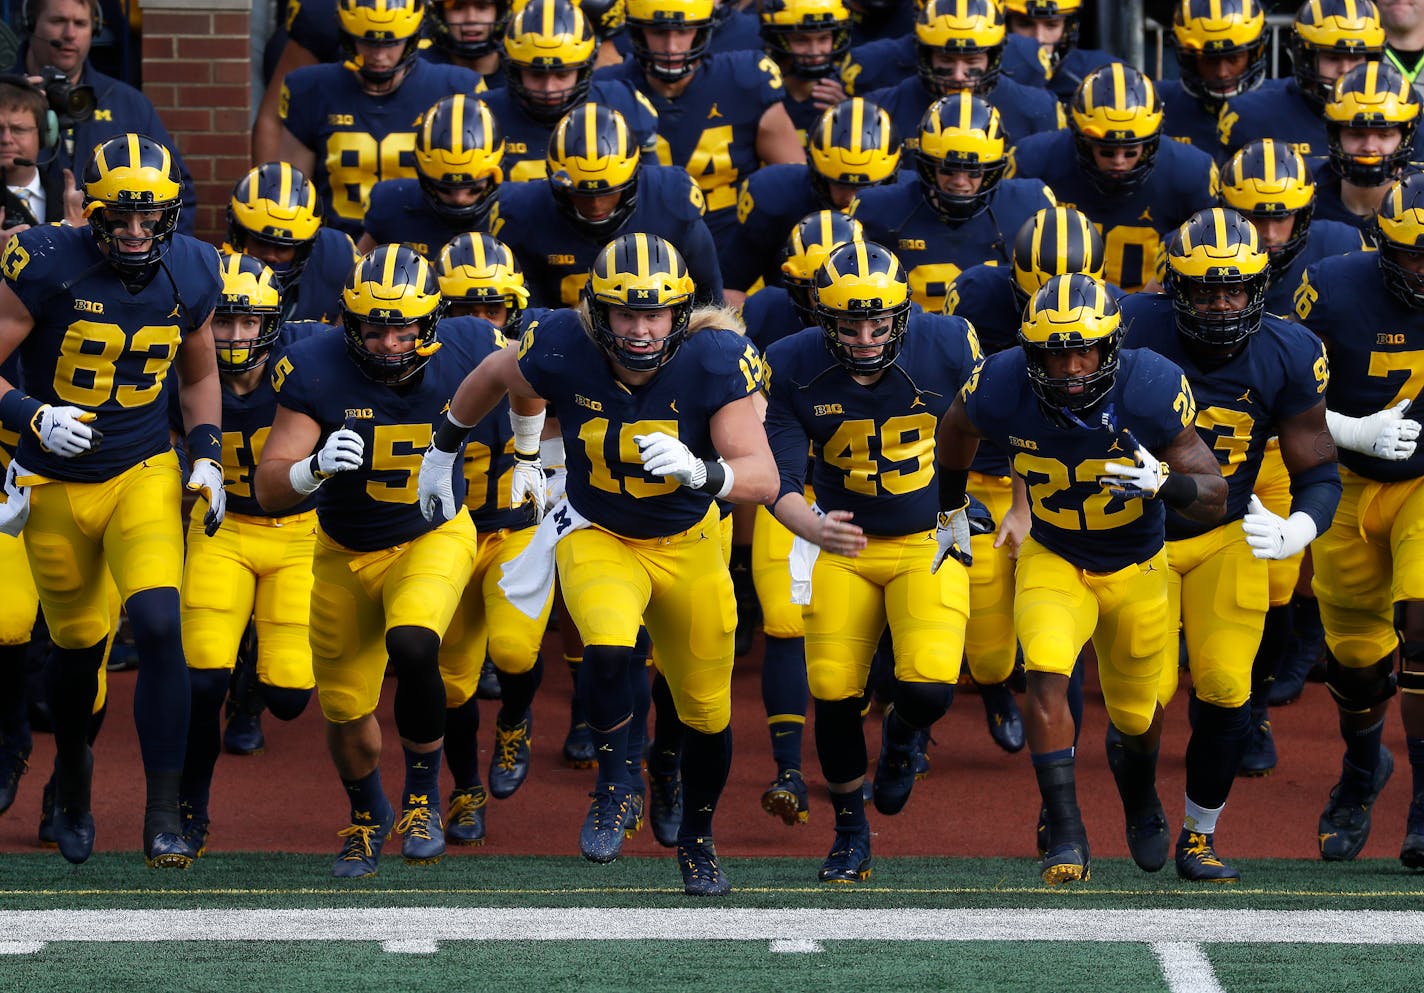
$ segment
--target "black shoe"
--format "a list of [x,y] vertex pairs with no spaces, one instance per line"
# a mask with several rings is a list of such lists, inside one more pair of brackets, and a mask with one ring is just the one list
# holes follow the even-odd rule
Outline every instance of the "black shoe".
[[861,882],[869,879],[872,873],[872,860],[869,823],[853,828],[836,830],[834,842],[817,876],[821,882],[845,884]]
[[1253,723],[1239,769],[1239,774],[1246,777],[1260,777],[1268,775],[1275,769],[1279,762],[1269,719]]
[[887,710],[883,724],[881,749],[872,786],[872,797],[875,808],[881,813],[887,815],[898,814],[906,805],[917,778],[914,747],[910,746],[898,746],[891,742],[888,730],[888,725],[893,715],[893,710]]
[[528,776],[531,759],[532,716],[527,710],[522,720],[510,727],[495,719],[495,742],[488,773],[488,787],[490,795],[501,799],[509,797],[518,790]]
[[265,749],[265,740],[261,725],[261,714],[265,707],[256,665],[256,655],[251,645],[238,656],[232,675],[225,710],[227,721],[222,741],[224,751],[237,755],[260,755]]
[[685,894],[692,896],[723,896],[731,892],[730,883],[720,866],[713,840],[709,837],[691,839],[677,843],[677,857],[683,880]]
[[1002,749],[1010,754],[1020,752],[1025,747],[1025,733],[1021,711],[1007,682],[994,685],[980,686],[980,693],[991,738]]
[[1240,873],[1229,865],[1223,862],[1214,850],[1214,835],[1189,831],[1184,827],[1176,842],[1175,859],[1176,869],[1180,878],[1187,881],[1229,884],[1240,881]]
[[1322,859],[1330,861],[1354,860],[1364,847],[1371,829],[1371,813],[1374,802],[1393,772],[1394,761],[1391,753],[1381,745],[1378,763],[1368,785],[1362,791],[1355,782],[1354,798],[1340,799],[1346,785],[1346,778],[1361,778],[1359,770],[1346,761],[1341,779],[1331,791],[1330,799],[1320,818],[1318,826],[1318,840]]
[[482,700],[500,700],[502,696],[502,690],[498,677],[497,671],[492,661],[487,656],[482,666],[476,690],[476,698]]
[[1164,811],[1160,801],[1154,805],[1126,815],[1126,838],[1131,856],[1139,868],[1147,872],[1157,872],[1164,866],[1171,851],[1170,839]]

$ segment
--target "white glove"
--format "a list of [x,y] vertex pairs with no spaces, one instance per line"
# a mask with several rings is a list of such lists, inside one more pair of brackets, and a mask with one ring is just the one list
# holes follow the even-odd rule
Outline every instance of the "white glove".
[[56,406],[46,405],[41,407],[32,424],[44,450],[65,458],[71,458],[97,449],[103,434],[91,426],[97,415],[73,406]]
[[207,536],[212,537],[221,525],[225,515],[225,498],[224,477],[221,465],[209,458],[199,458],[193,464],[187,484],[187,489],[198,493],[209,503],[209,509],[204,518],[204,529]]
[[536,522],[541,521],[549,503],[549,484],[541,462],[537,457],[531,460],[516,456],[511,482],[511,507],[519,507],[527,501],[533,505]]
[[18,476],[24,474],[17,461],[12,460],[5,476],[3,487],[8,501],[0,507],[0,532],[12,536],[19,536],[28,519],[30,487],[17,485]]
[[935,535],[937,549],[931,568],[932,574],[937,572],[947,557],[952,556],[966,567],[972,565],[971,534],[966,503],[965,507],[952,511],[939,513]]
[[707,477],[705,462],[696,456],[678,439],[661,432],[654,432],[649,434],[634,436],[644,468],[650,474],[663,476],[673,479],[683,486],[695,489],[704,485]]
[[1317,524],[1307,513],[1296,511],[1287,518],[1283,518],[1266,508],[1254,493],[1250,498],[1247,514],[1241,519],[1246,541],[1251,547],[1256,559],[1283,560],[1303,551],[1317,535]]
[[563,466],[559,466],[549,472],[547,481],[548,505],[552,506],[565,496],[567,487],[567,469]]
[[1156,496],[1170,472],[1169,468],[1165,466],[1143,446],[1138,444],[1135,451],[1137,464],[1112,462],[1105,465],[1106,474],[1099,477],[1099,482],[1112,493],[1123,497],[1149,499]]
[[453,490],[453,471],[458,452],[447,452],[436,448],[432,445],[423,455],[417,481],[418,499],[421,512],[428,521],[439,524],[451,519],[458,511]]
[[364,457],[364,440],[360,434],[348,428],[343,428],[331,433],[317,455],[317,471],[326,476],[361,468]]
[[1407,399],[1391,408],[1357,418],[1327,410],[1326,415],[1327,425],[1337,445],[1343,448],[1391,461],[1408,460],[1415,452],[1421,427],[1420,422],[1403,416],[1412,403]]

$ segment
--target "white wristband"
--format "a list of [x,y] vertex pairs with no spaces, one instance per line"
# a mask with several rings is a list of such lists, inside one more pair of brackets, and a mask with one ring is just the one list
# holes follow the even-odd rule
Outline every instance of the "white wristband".
[[296,492],[304,496],[312,494],[324,481],[314,473],[313,466],[315,455],[293,463],[289,469],[289,483]]
[[725,475],[723,484],[715,495],[716,499],[725,499],[734,487],[735,481],[734,473],[730,464],[720,460]]
[[1365,423],[1366,419],[1346,415],[1327,409],[1326,414],[1327,428],[1338,446],[1353,451],[1372,455],[1375,431]]
[[561,436],[544,439],[539,443],[540,460],[546,470],[566,467],[566,454],[563,440]]
[[509,417],[514,436],[516,454],[530,455],[540,451],[540,440],[546,416],[544,410],[535,415],[520,415],[511,408]]

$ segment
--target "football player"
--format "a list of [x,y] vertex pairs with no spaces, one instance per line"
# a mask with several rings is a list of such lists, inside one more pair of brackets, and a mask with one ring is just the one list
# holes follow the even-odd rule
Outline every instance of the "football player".
[[506,134],[506,177],[515,183],[545,177],[545,153],[555,125],[573,108],[591,99],[621,112],[639,146],[651,155],[657,147],[658,115],[650,102],[629,83],[594,77],[598,43],[587,16],[568,0],[531,0],[513,18],[503,40],[508,85],[487,95],[484,99]]
[[180,795],[185,840],[196,858],[205,852],[208,838],[210,785],[220,749],[219,717],[240,645],[250,620],[255,618],[258,641],[256,668],[260,701],[279,720],[293,720],[304,711],[313,686],[308,622],[316,521],[310,498],[276,515],[263,512],[254,495],[253,476],[277,407],[270,375],[287,349],[306,336],[333,333],[321,323],[282,324],[278,285],[272,270],[253,257],[227,253],[220,258],[222,285],[212,324],[222,392],[223,470],[228,510],[225,527],[208,542],[201,539],[202,523],[196,515],[190,521],[181,595],[181,623],[191,691],[191,714]]
[[207,499],[198,509],[209,537],[221,526],[225,502],[221,465],[220,390],[210,323],[220,286],[216,250],[175,232],[182,194],[178,170],[170,150],[146,136],[130,133],[110,139],[96,148],[83,178],[89,227],[42,226],[15,235],[5,248],[0,296],[0,362],[18,350],[27,394],[0,380],[0,423],[22,435],[10,473],[18,487],[30,487],[26,549],[53,643],[51,691],[57,758],[55,838],[66,860],[82,864],[92,852],[95,828],[89,804],[93,760],[87,735],[106,639],[116,625],[108,601],[105,565],[117,584],[143,663],[136,686],[134,711],[147,785],[142,847],[149,866],[188,867],[194,855],[181,836],[178,793],[189,715],[189,688],[178,622],[183,547],[180,468],[169,440],[165,379],[175,362],[180,383],[178,398],[191,467],[187,486]]
[[706,220],[723,258],[728,257],[737,222],[737,194],[741,181],[763,164],[805,162],[805,152],[783,103],[784,85],[774,60],[759,51],[709,52],[709,42],[713,29],[715,0],[631,0],[627,7],[628,32],[635,57],[622,65],[599,71],[599,76],[630,82],[649,99],[658,113],[660,136],[656,149],[660,163],[685,168],[702,190],[706,201]]
[[503,238],[518,258],[524,259],[531,300],[544,307],[576,306],[595,256],[606,243],[623,231],[642,231],[670,241],[686,259],[701,296],[709,302],[720,301],[722,288],[716,249],[702,214],[703,193],[684,170],[643,163],[643,155],[621,112],[601,104],[587,102],[566,114],[549,141],[546,161],[548,178],[510,186],[501,200],[495,233]]
[[[340,879],[374,875],[383,846],[394,828],[402,833],[402,855],[409,864],[434,863],[446,852],[438,789],[447,701],[440,668],[440,641],[460,602],[478,553],[474,522],[453,503],[451,520],[435,527],[415,506],[420,452],[464,372],[500,346],[497,333],[483,323],[484,334],[437,335],[443,303],[433,266],[408,247],[384,244],[362,258],[342,294],[343,331],[311,336],[289,348],[272,372],[278,407],[255,477],[257,498],[267,513],[283,513],[315,494],[317,523],[310,619],[312,666],[333,762],[350,801],[351,816],[332,874]],[[396,676],[395,720],[406,763],[399,822],[383,790],[379,765],[383,737],[375,714],[388,665]],[[464,475],[452,469],[448,485],[463,498]]]
[[515,5],[513,0],[429,0],[427,27],[435,45],[422,52],[423,57],[434,62],[463,66],[480,74],[489,89],[503,87],[505,79],[501,58],[501,42]]
[[[1195,700],[1194,717],[1186,754],[1185,821],[1173,849],[1177,874],[1188,881],[1227,883],[1239,880],[1239,872],[1220,858],[1215,849],[1215,830],[1257,718],[1252,709],[1253,660],[1258,658],[1270,600],[1269,561],[1293,558],[1329,526],[1341,493],[1334,447],[1324,419],[1329,369],[1319,340],[1299,326],[1264,312],[1271,259],[1250,221],[1227,207],[1197,212],[1172,238],[1167,251],[1166,293],[1130,295],[1121,302],[1127,348],[1151,349],[1183,368],[1196,400],[1195,430],[1215,454],[1228,488],[1225,515],[1217,522],[1196,521],[1169,509],[1166,520],[1169,618],[1184,629]],[[1284,513],[1277,513],[1253,495],[1269,440],[1274,437],[1289,480]],[[1162,656],[1160,701],[1165,707],[1176,690],[1178,669],[1176,640],[1170,638]],[[1110,764],[1121,774],[1121,752],[1109,745]]]
[[914,28],[917,55],[915,75],[885,89],[868,92],[860,85],[856,89],[886,110],[909,146],[928,108],[941,97],[966,92],[978,96],[997,110],[1007,131],[1019,139],[1038,132],[1055,130],[1064,126],[1063,108],[1051,94],[1005,78],[1000,71],[1007,36],[1003,12],[997,0],[932,0],[921,9]]
[[373,187],[357,251],[363,253],[382,243],[404,243],[432,260],[450,239],[461,232],[485,230],[504,175],[505,140],[499,123],[485,104],[464,94],[456,94],[443,98],[426,111],[419,122],[415,149],[416,179],[384,179]]
[[786,89],[782,102],[801,140],[825,111],[845,99],[847,93],[838,78],[850,46],[850,15],[842,0],[768,0],[762,6],[760,14],[762,47],[777,65]]
[[1360,229],[1342,222],[1315,218],[1316,182],[1303,157],[1287,144],[1267,138],[1248,143],[1227,162],[1220,175],[1220,199],[1223,206],[1232,208],[1251,221],[1270,257],[1271,277],[1266,299],[1266,312],[1288,316],[1294,309],[1293,297],[1305,268],[1321,259],[1369,247]]
[[1424,348],[1424,255],[1424,174],[1413,173],[1392,185],[1373,226],[1378,253],[1355,253],[1321,261],[1307,270],[1297,297],[1296,315],[1323,339],[1332,366],[1327,418],[1340,452],[1344,494],[1330,529],[1313,543],[1314,579],[1327,645],[1327,684],[1336,700],[1345,752],[1342,771],[1318,824],[1321,858],[1346,861],[1359,855],[1370,833],[1372,805],[1393,771],[1393,756],[1380,744],[1388,702],[1397,689],[1404,690],[1400,708],[1413,781],[1401,861],[1410,868],[1424,868],[1424,607],[1424,562],[1420,561],[1418,530],[1424,515],[1424,453],[1417,448],[1418,420],[1404,415],[1419,404],[1420,351]]
[[1271,80],[1251,91],[1229,99],[1218,119],[1218,136],[1229,157],[1249,141],[1269,137],[1287,144],[1311,161],[1325,156],[1327,135],[1320,115],[1337,79],[1365,61],[1380,61],[1385,50],[1385,35],[1372,0],[1304,0],[1294,17],[1289,40],[1293,77]]
[[229,202],[225,251],[249,255],[271,267],[282,299],[282,322],[315,320],[330,324],[338,320],[341,291],[359,256],[349,234],[321,223],[321,206],[314,186],[301,171],[284,162],[267,162],[249,171],[235,186]]
[[[933,451],[934,426],[983,359],[972,327],[960,318],[911,313],[909,282],[898,258],[877,243],[854,241],[834,247],[814,278],[816,325],[776,342],[766,356],[772,376],[766,423],[781,474],[780,496],[771,508],[777,519],[813,549],[809,591],[803,592],[807,678],[815,705],[817,749],[834,813],[834,842],[818,874],[822,882],[852,883],[869,878],[872,867],[869,829],[862,789],[868,762],[861,717],[872,658],[887,624],[894,640],[895,698],[887,707],[873,789],[875,809],[890,816],[903,810],[915,782],[914,739],[944,715],[951,701],[962,658],[969,597],[967,533],[962,559],[932,576],[931,562],[912,552],[935,533],[939,505]],[[816,496],[814,505],[804,498],[808,480]],[[814,461],[807,479],[808,444]],[[793,565],[793,585],[802,567]]]
[[416,120],[434,102],[452,93],[475,93],[485,88],[478,74],[461,66],[437,65],[417,57],[425,11],[425,0],[338,0],[343,62],[298,68],[287,75],[279,101],[279,116],[283,125],[276,156],[312,179],[321,197],[326,222],[354,238],[359,236],[371,189],[379,180],[415,176],[412,152],[416,143]]
[[1054,195],[1041,181],[1004,178],[1010,163],[1010,144],[997,110],[979,98],[963,90],[937,100],[922,117],[913,158],[919,181],[864,191],[855,212],[869,239],[894,248],[906,270],[913,300],[928,311],[941,312],[949,284],[961,270],[990,260],[1009,262],[1009,240],[1036,211],[1054,205]]
[[1031,86],[1046,86],[1063,104],[1070,100],[1079,84],[1089,73],[1106,64],[1120,60],[1107,52],[1082,48],[1078,45],[1082,0],[1006,0],[1005,5],[1007,27],[1011,38],[1030,38],[1036,46],[1031,59],[1023,58],[1021,46],[1010,45],[1006,48],[1002,71],[1007,77]]
[[472,371],[460,388],[426,458],[421,477],[422,502],[434,516],[447,504],[448,472],[463,427],[482,418],[507,392],[515,401],[556,402],[569,465],[566,497],[543,519],[542,553],[527,563],[537,589],[547,589],[550,553],[556,558],[561,589],[585,646],[578,687],[598,749],[599,777],[579,841],[584,857],[603,863],[616,859],[635,814],[626,753],[632,709],[631,676],[645,677],[632,658],[639,628],[646,621],[680,719],[685,726],[681,771],[685,801],[676,854],[688,895],[723,895],[731,890],[712,841],[712,818],[730,766],[730,691],[735,613],[732,585],[720,540],[718,498],[765,504],[776,492],[776,470],[757,411],[762,358],[740,334],[722,328],[724,313],[716,308],[693,314],[694,286],[676,249],[659,237],[629,233],[608,244],[595,262],[580,309],[559,311],[526,330],[518,348],[500,351]]
[[1210,154],[1174,141],[1161,141],[1163,106],[1152,82],[1131,66],[1115,63],[1088,75],[1069,106],[1069,129],[1015,141],[1016,176],[1036,178],[1050,186],[1058,200],[1085,213],[1101,231],[1106,246],[1106,278],[1129,292],[1144,287],[1154,278],[1161,236],[1175,230],[1192,212],[1212,206],[1216,197],[1217,170]]
[[1180,80],[1160,80],[1156,85],[1164,106],[1163,133],[1170,137],[1206,151],[1219,161],[1227,155],[1219,137],[1218,124],[1224,103],[1260,86],[1266,75],[1266,22],[1261,0],[1177,0],[1173,8],[1171,43],[1181,72]]
[[1322,219],[1349,223],[1364,229],[1371,223],[1392,183],[1402,174],[1414,153],[1422,105],[1417,91],[1389,62],[1379,61],[1358,66],[1340,77],[1323,109],[1329,154],[1328,162],[1316,168],[1316,214]]
[[[1088,879],[1091,856],[1076,797],[1073,721],[1066,700],[1067,685],[1081,647],[1092,638],[1109,719],[1122,735],[1123,747],[1118,778],[1134,860],[1148,870],[1164,865],[1171,846],[1155,782],[1162,713],[1156,699],[1164,651],[1169,643],[1164,513],[1167,506],[1205,524],[1221,518],[1227,489],[1216,461],[1193,427],[1196,412],[1191,388],[1178,366],[1148,350],[1123,350],[1120,311],[1103,283],[1083,273],[1052,277],[1035,293],[1023,315],[1019,347],[991,355],[939,424],[940,509],[947,514],[964,506],[966,477],[981,435],[1009,452],[1017,483],[1008,543],[1017,544],[1013,626],[1024,651],[1028,683],[1025,729],[1048,827],[1041,876],[1050,885]],[[936,562],[969,543],[966,524],[941,534]]]
[[729,302],[739,302],[760,277],[767,287],[782,282],[777,252],[793,224],[810,212],[826,209],[852,213],[858,193],[868,188],[898,181],[901,150],[900,138],[885,111],[858,97],[840,103],[825,112],[807,134],[807,163],[766,166],[752,173],[742,186],[737,205],[738,226],[729,252],[721,261]]

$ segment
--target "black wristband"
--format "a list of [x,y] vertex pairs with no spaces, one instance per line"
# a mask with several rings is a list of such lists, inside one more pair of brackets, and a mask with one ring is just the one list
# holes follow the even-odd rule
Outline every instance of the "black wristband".
[[706,468],[706,479],[701,485],[695,488],[699,492],[714,496],[720,493],[726,480],[726,471],[724,465],[719,460],[703,460]]
[[1195,479],[1188,473],[1173,473],[1169,474],[1158,491],[1157,496],[1169,507],[1180,510],[1195,502],[1198,495],[1198,489]]
[[465,441],[471,428],[454,422],[447,414],[437,426],[432,439],[433,447],[443,452],[452,453],[456,452]]
[[938,486],[939,508],[941,512],[949,512],[961,509],[965,506],[968,475],[968,469],[950,470],[938,467]]
[[221,429],[212,424],[200,424],[187,434],[186,443],[189,457],[193,462],[206,458],[221,465],[222,461]]

